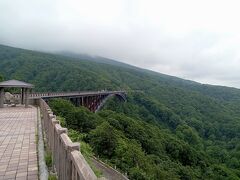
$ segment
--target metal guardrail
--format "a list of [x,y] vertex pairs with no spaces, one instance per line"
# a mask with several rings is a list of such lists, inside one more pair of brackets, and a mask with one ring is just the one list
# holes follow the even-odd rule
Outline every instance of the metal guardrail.
[[36,100],[36,102],[39,106],[41,111],[43,127],[49,148],[50,148],[53,158],[53,163],[55,167],[59,180],[95,180],[98,179],[82,155],[80,151],[80,147],[79,143],[73,143],[67,134],[67,129],[62,127],[50,108],[44,100],[41,98]]

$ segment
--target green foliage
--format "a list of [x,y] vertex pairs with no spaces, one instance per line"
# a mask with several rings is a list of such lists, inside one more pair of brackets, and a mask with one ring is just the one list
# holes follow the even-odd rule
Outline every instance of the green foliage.
[[46,151],[45,154],[45,161],[48,168],[51,168],[52,166],[52,155],[50,151]]
[[130,170],[130,174],[129,175],[131,179],[139,180],[143,180],[148,179],[147,175],[140,169],[136,167],[137,168],[133,168]]
[[101,177],[102,176],[102,172],[95,167],[91,160],[91,159],[94,155],[92,147],[87,143],[82,140],[86,137],[86,134],[81,133],[72,129],[69,129],[68,131],[68,135],[73,142],[80,142],[80,150],[83,155],[90,166],[96,175],[97,177]]
[[201,146],[201,139],[195,129],[194,129],[187,125],[179,125],[176,129],[176,135],[187,142],[189,144],[199,147]]
[[65,126],[67,126],[71,128],[79,131],[84,133],[85,132],[90,132],[88,131],[96,127],[96,121],[98,120],[90,111],[83,107],[79,108],[75,108],[72,103],[66,100],[58,99],[54,99],[49,102],[49,105],[54,108],[52,110],[59,116],[61,116],[60,121],[63,117],[67,120],[62,120]]
[[94,147],[94,151],[98,154],[103,154],[101,155],[108,157],[106,158],[110,158],[112,157],[116,147],[116,143],[118,138],[118,134],[116,130],[107,122],[103,122],[102,124],[98,126],[95,130],[92,130],[89,136],[90,140],[90,144]]
[[96,127],[96,123],[97,119],[90,113],[90,111],[84,109],[86,108],[76,108],[71,111],[70,111],[66,117],[68,126],[71,128],[72,128],[81,132],[88,132]]
[[61,124],[76,131],[70,133],[72,138],[84,142],[82,146],[86,154],[94,153],[110,164],[115,165],[122,171],[128,173],[130,179],[232,179],[240,179],[240,89],[205,85],[129,66],[109,62],[101,63],[74,58],[48,54],[0,46],[0,70],[5,79],[17,79],[33,83],[36,91],[67,91],[100,90],[104,89],[113,90],[123,89],[128,90],[127,103],[120,103],[115,97],[108,102],[103,110],[95,115],[84,108],[76,108],[69,102],[65,100],[54,100],[49,103],[54,112],[58,115],[63,117]]
[[75,108],[74,105],[70,102],[66,100],[60,99],[53,99],[55,100],[51,100],[49,103],[49,105],[53,108],[51,109],[55,112],[54,113],[61,117],[65,116],[71,111]]
[[[157,179],[161,178],[170,179],[176,179],[179,177],[184,176],[194,177],[194,175],[201,172],[190,168],[190,170],[185,168],[185,166],[198,166],[199,168],[203,168],[207,166],[207,162],[203,155],[186,143],[181,140],[178,140],[176,136],[170,132],[160,130],[160,128],[146,122],[137,120],[115,112],[107,110],[101,112],[97,114],[90,113],[87,109],[79,107],[80,108],[75,107],[74,110],[80,114],[89,113],[93,119],[96,119],[93,126],[87,131],[84,133],[80,133],[85,125],[84,123],[79,123],[78,126],[73,126],[69,123],[67,127],[72,126],[75,130],[69,129],[69,137],[74,141],[81,142],[81,152],[87,157],[93,157],[93,152],[101,158],[113,165],[117,167],[122,171],[128,173],[131,179]],[[72,112],[68,112],[65,116],[65,122],[71,122],[72,116],[68,116]],[[69,105],[66,105],[64,109],[64,103],[58,103],[63,105],[63,107],[59,108],[65,112]],[[59,106],[55,103],[50,103],[52,108],[55,109],[54,105]],[[77,116],[81,121],[81,117]]]
[[0,74],[0,82],[5,80],[4,79],[4,78],[2,74]]
[[57,180],[57,179],[56,175],[49,175],[48,180]]
[[62,127],[66,127],[67,125],[65,118],[61,117],[62,116],[57,116],[57,118],[60,122],[60,124]]

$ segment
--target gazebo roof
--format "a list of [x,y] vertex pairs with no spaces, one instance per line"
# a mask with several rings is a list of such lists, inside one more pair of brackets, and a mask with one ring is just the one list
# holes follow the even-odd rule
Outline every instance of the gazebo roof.
[[9,81],[0,82],[0,87],[8,88],[12,87],[25,88],[32,88],[35,86],[33,85],[22,81],[14,80],[7,80]]

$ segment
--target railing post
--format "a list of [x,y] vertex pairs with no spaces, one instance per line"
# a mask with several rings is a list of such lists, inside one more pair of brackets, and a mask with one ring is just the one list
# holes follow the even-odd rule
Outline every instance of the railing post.
[[49,121],[49,137],[50,147],[53,152],[54,146],[53,148],[53,143],[54,129],[54,125],[56,124],[53,124],[53,121],[56,121],[56,116],[52,114],[50,114],[49,117],[50,118]]
[[67,133],[67,129],[65,128],[63,128],[58,124],[55,125],[57,136],[57,146],[55,150],[56,150],[56,167],[59,179],[60,180],[64,179],[62,177],[62,172],[63,170],[61,169],[61,165],[60,161],[61,163],[62,154],[61,154],[63,146],[62,148],[62,145],[60,135],[63,133]]
[[53,135],[52,140],[52,170],[55,171],[54,166],[56,163],[55,164],[56,159],[56,155],[55,150],[56,152],[56,145],[55,147],[56,143],[56,139],[57,139],[55,128],[55,125],[60,123],[58,122],[60,121],[53,119],[52,122],[53,126],[52,137]]
[[[80,151],[80,143],[73,143],[67,134],[67,128],[62,128],[55,116],[47,104],[43,99],[39,99],[38,103],[40,107],[42,113],[43,121],[43,125],[45,132],[46,138],[52,153],[53,170],[56,170],[59,180],[82,180],[80,179],[87,180],[95,180],[97,179],[94,173],[82,155]],[[55,164],[55,169],[53,168]]]
[[71,152],[75,150],[80,151],[80,144],[78,143],[72,143],[68,145],[67,152],[67,160],[66,164],[67,162],[66,166],[67,164],[66,168],[67,166],[67,171],[65,179],[67,179],[71,180],[72,178],[72,176],[74,171],[74,167],[72,166],[71,153]]

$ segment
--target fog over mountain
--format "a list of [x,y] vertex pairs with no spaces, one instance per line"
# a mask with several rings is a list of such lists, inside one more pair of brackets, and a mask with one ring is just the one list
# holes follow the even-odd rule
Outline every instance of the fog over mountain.
[[238,21],[240,14],[239,8],[240,2],[236,0],[213,0],[209,1],[205,0],[199,1],[184,0],[180,1],[176,0],[163,1],[153,0],[104,0],[100,1],[94,0],[43,0],[39,1],[33,0],[17,0],[13,1],[5,0],[0,0],[0,22],[1,26],[0,37],[0,44],[36,50],[52,52],[68,51],[76,53],[83,53],[105,57],[118,60],[133,65],[172,75],[205,83],[222,85],[240,87],[240,38],[239,34],[240,28]]

